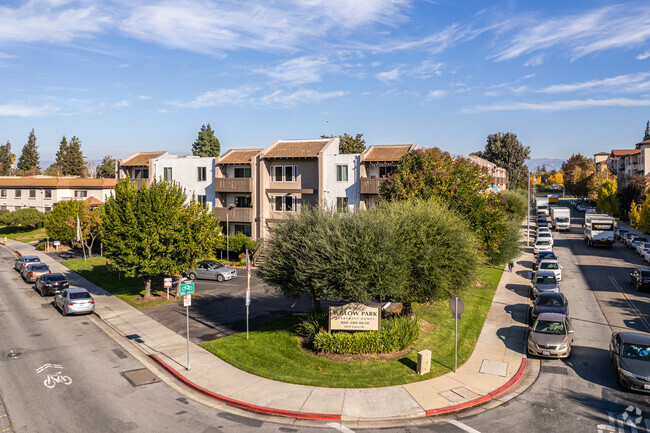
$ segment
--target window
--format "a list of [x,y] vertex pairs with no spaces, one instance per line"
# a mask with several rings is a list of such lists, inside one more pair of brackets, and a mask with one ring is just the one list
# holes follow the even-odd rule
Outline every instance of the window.
[[5,205],[0,205],[0,210],[6,210],[7,208],[7,206]]
[[164,167],[163,170],[163,180],[166,181],[171,181],[172,179],[172,168],[170,167]]
[[337,170],[337,179],[335,179],[339,182],[347,182],[348,180],[348,166],[346,165],[338,165],[336,166]]
[[52,197],[52,190],[48,189],[47,188],[44,192],[44,198],[47,199],[51,199]]
[[44,208],[45,212],[51,212],[52,208],[50,207],[46,207]]
[[285,182],[294,182],[295,175],[294,171],[294,166],[285,166]]
[[348,198],[346,197],[337,197],[337,210],[342,211],[347,211],[348,209]]
[[133,179],[146,179],[149,177],[148,168],[143,168],[145,169],[134,169],[133,174]]
[[282,212],[283,208],[283,197],[281,196],[276,196],[272,198],[273,202],[273,210],[277,212]]
[[236,224],[235,223],[234,228],[235,233],[241,233],[245,235],[246,236],[251,237],[251,226],[246,224]]
[[288,212],[292,212],[297,210],[296,196],[286,196],[284,197],[285,203],[285,211]]
[[197,195],[197,202],[205,206],[207,205],[207,196],[205,195]]
[[297,166],[293,165],[289,165],[285,166],[271,166],[271,178],[273,182],[296,182],[298,174]]
[[271,168],[272,172],[272,180],[275,182],[282,182],[283,180],[283,167],[281,166],[275,166]]
[[234,177],[237,178],[251,178],[251,168],[249,167],[235,167],[234,170]]
[[36,190],[34,189],[30,189],[29,192],[29,198],[32,199],[32,198],[35,199],[36,197]]
[[206,181],[207,175],[207,171],[206,167],[198,167],[198,175],[197,180],[200,181]]
[[236,196],[235,199],[235,203],[236,207],[251,207],[251,197],[249,196]]
[[1,189],[0,192],[0,197],[2,198],[6,198],[7,196],[7,190],[5,189]]
[[75,198],[86,198],[87,196],[87,191],[83,190],[75,190],[74,195],[75,193]]
[[379,177],[382,178],[388,177],[390,175],[395,171],[395,167],[393,166],[386,166],[384,167],[379,167]]
[[21,198],[22,192],[20,189],[16,189],[15,192],[15,198]]

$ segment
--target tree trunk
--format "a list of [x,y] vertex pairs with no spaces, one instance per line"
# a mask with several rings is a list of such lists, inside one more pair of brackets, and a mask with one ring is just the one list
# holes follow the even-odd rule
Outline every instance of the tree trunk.
[[413,317],[414,315],[411,301],[407,301],[409,302],[402,302],[403,307],[402,311],[402,315],[410,317]]
[[321,303],[320,293],[314,292],[312,292],[314,306],[314,310],[317,312],[322,312],[322,308]]
[[146,299],[150,299],[151,297],[151,277],[147,276],[148,277],[143,277],[143,278],[145,285],[145,293],[144,298]]

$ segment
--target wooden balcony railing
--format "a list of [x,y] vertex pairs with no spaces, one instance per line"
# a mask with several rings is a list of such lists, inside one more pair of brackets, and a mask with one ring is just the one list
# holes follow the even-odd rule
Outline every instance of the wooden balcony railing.
[[214,185],[215,192],[253,192],[253,187],[252,178],[215,178]]
[[360,194],[379,194],[379,186],[383,179],[379,178],[366,178],[362,177],[360,180]]
[[230,223],[235,222],[253,222],[253,207],[242,207],[230,209],[230,210],[226,207],[214,207],[214,214],[221,222],[225,222],[228,220]]

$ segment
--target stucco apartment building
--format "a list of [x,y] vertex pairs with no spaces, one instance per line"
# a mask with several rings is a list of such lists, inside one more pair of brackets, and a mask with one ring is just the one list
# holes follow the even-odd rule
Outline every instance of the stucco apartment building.
[[174,181],[186,190],[188,203],[194,195],[198,201],[212,209],[215,201],[215,192],[213,183],[215,175],[216,158],[209,157],[187,156],[180,157],[164,151],[157,152],[139,152],[123,159],[116,160],[116,179],[130,178],[139,186],[151,184],[154,179],[161,181]]
[[609,170],[620,179],[631,178],[638,175],[646,176],[650,174],[650,140],[648,140],[637,143],[633,149],[614,149],[609,153],[601,152],[594,154],[594,161],[597,166],[600,163],[605,162]]
[[402,144],[400,145],[372,145],[368,147],[359,155],[360,169],[360,207],[364,209],[369,209],[378,201],[380,183],[396,170],[399,160],[410,151],[417,149],[417,145],[411,144]]
[[84,200],[93,207],[105,201],[115,187],[115,179],[105,179],[70,177],[32,176],[25,177],[11,176],[2,176],[0,180],[0,209],[12,211],[25,208],[34,208],[43,212],[49,212],[57,202],[72,200]]
[[501,192],[507,189],[507,170],[491,162],[477,156],[471,155],[464,158],[466,158],[476,164],[483,169],[486,174],[491,181],[492,185],[492,188],[497,190]]

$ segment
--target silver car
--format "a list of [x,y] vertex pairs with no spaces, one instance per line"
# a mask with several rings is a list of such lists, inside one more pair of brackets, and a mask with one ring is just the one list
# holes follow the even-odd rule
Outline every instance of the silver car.
[[528,353],[533,355],[554,358],[566,358],[570,356],[571,348],[571,344],[573,340],[573,331],[570,319],[565,314],[551,313],[541,313],[538,317],[530,331],[528,338]]
[[555,275],[558,283],[562,283],[562,267],[557,260],[549,259],[544,259],[539,262],[538,267],[538,271],[552,271]]
[[49,267],[45,264],[39,262],[35,263],[29,263],[24,267],[22,268],[21,275],[25,282],[34,283],[38,277],[42,275],[51,273]]
[[36,263],[40,262],[40,258],[38,256],[34,255],[25,255],[20,257],[16,260],[14,265],[14,269],[19,272],[22,272],[22,270],[27,264],[32,263]]
[[553,238],[551,233],[549,232],[541,231],[543,232],[538,232],[536,239],[537,240],[546,240],[550,242],[551,246],[553,245]]
[[64,317],[71,314],[85,314],[92,313],[95,308],[95,304],[94,300],[90,294],[86,289],[78,288],[69,288],[64,290],[55,296],[54,301],[55,307],[60,309]]
[[216,280],[220,282],[232,279],[237,276],[237,272],[235,268],[228,267],[221,263],[214,261],[207,260],[205,261],[200,261],[196,269],[193,269],[188,272],[188,276],[191,280],[198,279],[209,279]]
[[533,250],[534,254],[539,254],[540,251],[552,251],[552,245],[550,241],[541,239],[536,239],[535,243],[533,246]]
[[535,274],[533,281],[533,294],[534,298],[537,298],[541,292],[559,292],[559,288],[557,279],[554,272],[550,270],[538,270]]

